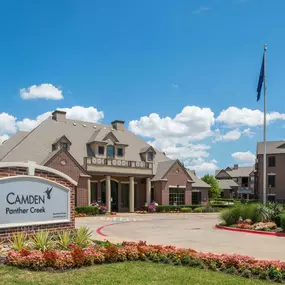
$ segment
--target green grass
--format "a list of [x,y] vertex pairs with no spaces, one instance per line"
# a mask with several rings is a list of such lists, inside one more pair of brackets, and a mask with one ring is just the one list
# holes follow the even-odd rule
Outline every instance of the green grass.
[[137,285],[159,285],[163,284],[176,285],[191,284],[200,285],[219,285],[223,284],[232,285],[256,285],[269,284],[271,283],[252,279],[246,279],[241,277],[219,273],[201,269],[182,267],[177,267],[169,265],[141,262],[126,262],[113,264],[88,267],[75,270],[72,270],[61,273],[47,272],[34,272],[6,266],[0,266],[0,283],[7,285],[32,285],[37,284],[45,285],[49,284],[58,285],[64,284],[73,285],[77,284],[84,285],[128,285],[132,284]]

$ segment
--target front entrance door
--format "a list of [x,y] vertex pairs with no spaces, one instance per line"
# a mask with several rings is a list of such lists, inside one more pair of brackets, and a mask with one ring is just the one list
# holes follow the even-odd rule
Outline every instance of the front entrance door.
[[[111,180],[111,211],[118,211],[118,183],[115,181]],[[101,203],[106,205],[106,181],[102,181],[104,182],[101,182]]]

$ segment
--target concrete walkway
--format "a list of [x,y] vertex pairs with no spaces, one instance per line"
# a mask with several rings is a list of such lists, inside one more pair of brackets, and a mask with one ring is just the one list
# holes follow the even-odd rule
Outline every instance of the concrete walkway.
[[213,227],[218,221],[218,214],[194,214],[148,214],[144,215],[132,214],[120,214],[117,216],[107,218],[105,217],[95,217],[79,218],[75,221],[77,227],[84,225],[90,228],[93,232],[93,238],[100,240],[108,240],[113,242],[132,241],[138,241],[143,240],[150,244],[162,244],[173,245],[179,247],[192,248],[198,251],[217,253],[233,253],[247,255],[262,259],[281,260],[285,261],[284,249],[285,249],[285,237],[264,236],[245,233],[231,232],[217,229]]

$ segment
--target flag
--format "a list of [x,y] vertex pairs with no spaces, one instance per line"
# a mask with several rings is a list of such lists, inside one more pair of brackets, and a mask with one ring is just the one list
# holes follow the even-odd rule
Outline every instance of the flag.
[[263,57],[262,64],[261,68],[259,78],[257,89],[257,101],[259,101],[260,100],[261,92],[264,80],[264,54]]

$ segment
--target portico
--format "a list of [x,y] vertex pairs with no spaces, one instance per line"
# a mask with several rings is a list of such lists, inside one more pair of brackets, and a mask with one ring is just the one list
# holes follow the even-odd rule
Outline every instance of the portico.
[[108,212],[114,211],[123,212],[133,212],[146,204],[149,205],[151,201],[151,178],[149,177],[144,178],[140,177],[130,176],[123,176],[107,175],[105,176],[91,176],[90,183],[90,204],[93,202],[97,202],[101,204],[106,205]]

